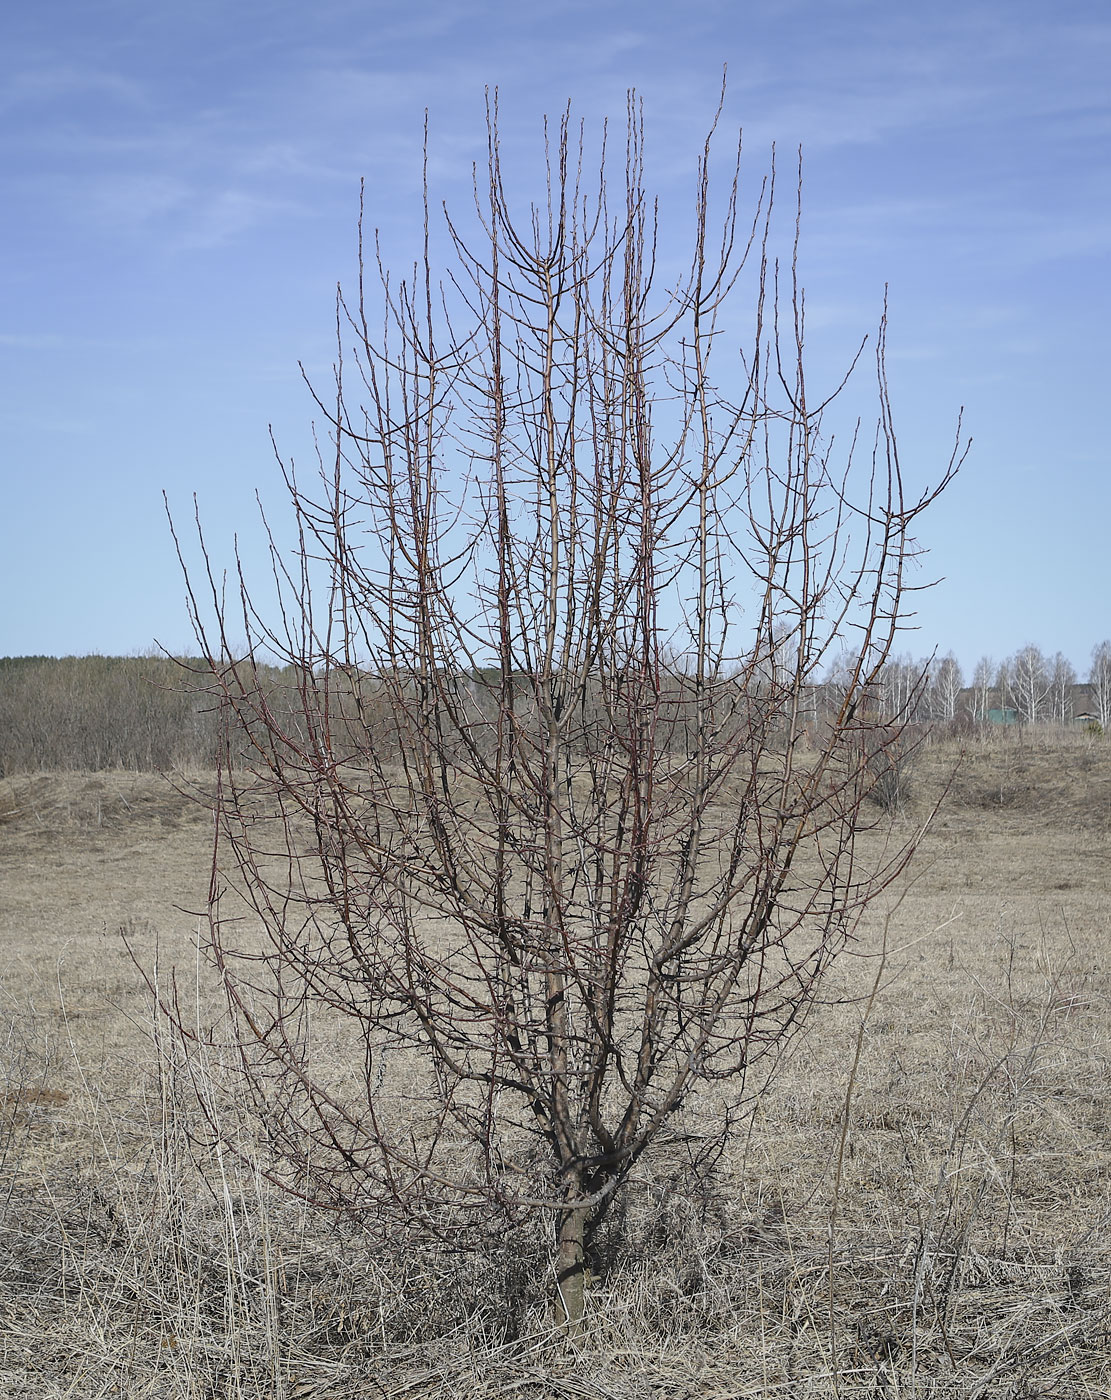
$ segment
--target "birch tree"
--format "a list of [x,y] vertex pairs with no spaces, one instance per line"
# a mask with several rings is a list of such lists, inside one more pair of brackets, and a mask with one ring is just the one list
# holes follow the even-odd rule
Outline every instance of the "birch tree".
[[1046,704],[1051,692],[1051,680],[1045,658],[1037,646],[1028,643],[1006,665],[1006,691],[1022,723],[1033,723],[1044,716]]
[[1105,640],[1093,648],[1089,677],[1095,709],[1099,722],[1105,730],[1111,727],[1111,641]]
[[976,664],[972,679],[973,701],[973,718],[980,723],[987,722],[997,670],[993,659],[985,655],[980,658]]

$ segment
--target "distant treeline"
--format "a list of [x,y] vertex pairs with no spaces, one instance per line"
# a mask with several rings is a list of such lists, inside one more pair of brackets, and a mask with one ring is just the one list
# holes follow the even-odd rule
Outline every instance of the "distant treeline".
[[984,655],[977,663],[971,677],[966,680],[954,655],[915,658],[909,655],[892,657],[880,672],[875,689],[875,706],[885,717],[932,723],[1097,725],[1105,730],[1111,728],[1111,640],[1094,646],[1086,681],[1082,681],[1070,661],[1060,652],[1048,657],[1035,644],[1028,644],[1013,655],[998,662]]
[[[211,767],[215,760],[219,723],[213,698],[201,691],[206,678],[202,663],[164,657],[36,657],[0,658],[0,775],[41,770],[99,770],[115,768],[158,771],[179,767]],[[274,671],[274,684],[281,685],[281,673]]]
[[[210,674],[204,662],[185,657],[0,657],[0,776],[43,770],[160,770],[214,766],[219,744],[228,742]],[[999,664],[982,657],[968,685],[954,657],[894,657],[880,670],[870,708],[891,721],[965,728],[1005,723],[1084,723],[1111,729],[1111,641],[1094,648],[1088,683],[1078,683],[1076,672],[1059,654],[1049,659],[1031,645]],[[378,747],[390,744],[395,719],[372,678],[357,678],[358,704],[352,705],[352,677],[332,691],[337,717],[341,714]],[[303,732],[304,712],[294,669],[258,666],[249,674],[268,710],[287,716],[291,736]],[[804,688],[803,722],[819,724],[839,707],[844,685],[835,665],[820,683]],[[462,709],[477,714],[489,707],[497,679],[478,670],[453,682],[453,693],[469,697]],[[231,738],[234,749],[247,743],[240,729]],[[671,736],[681,741],[682,725]]]

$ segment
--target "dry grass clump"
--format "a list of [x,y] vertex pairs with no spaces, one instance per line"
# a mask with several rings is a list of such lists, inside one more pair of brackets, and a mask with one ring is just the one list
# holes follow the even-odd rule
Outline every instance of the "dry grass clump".
[[[992,812],[1000,808],[1036,821],[1045,828],[1077,823],[1105,831],[1111,826],[1111,764],[1108,760],[1109,744],[1107,738],[1079,727],[1063,729],[1051,726],[992,727],[963,747],[952,790],[952,806],[956,809]],[[942,745],[933,750],[934,761],[953,752],[950,746]]]
[[13,837],[20,837],[34,844],[41,854],[54,841],[67,841],[76,833],[115,832],[196,824],[210,825],[211,819],[203,808],[205,784],[211,781],[210,774],[177,774],[173,779],[159,773],[119,771],[100,772],[41,772],[0,778],[0,824],[7,826]]
[[[865,928],[727,1156],[707,1165],[679,1147],[646,1166],[601,1250],[586,1335],[576,1346],[550,1331],[545,1306],[548,1228],[542,1221],[505,1234],[495,1252],[412,1252],[377,1219],[327,1218],[271,1187],[260,1172],[207,1141],[186,1066],[165,1034],[117,937],[123,922],[146,964],[189,966],[195,919],[172,908],[198,903],[207,873],[203,813],[168,820],[169,789],[126,786],[135,775],[60,775],[53,790],[36,785],[3,824],[0,936],[0,1395],[278,1400],[524,1396],[615,1400],[827,1396],[994,1400],[1103,1399],[1111,1392],[1111,973],[1106,960],[1108,746],[1066,740],[1054,751],[1006,739],[969,752],[902,902]],[[907,818],[953,775],[953,749],[923,748]],[[253,1127],[234,1120],[234,1087],[211,1065],[205,1086],[246,1149]],[[1021,779],[1046,800],[983,805],[980,793]]]
[[[164,1070],[120,1118],[103,1104],[92,1118],[59,1101],[9,1143],[10,1190],[0,1299],[5,1318],[0,1364],[11,1394],[106,1396],[544,1396],[1101,1395],[1108,1377],[1108,1262],[1105,1201],[1093,1176],[1105,1162],[1057,1160],[1092,1104],[1090,1084],[1065,1095],[1043,1016],[1033,1016],[1004,1060],[960,1042],[934,1073],[951,1106],[881,1107],[866,1081],[850,1110],[847,1161],[831,1240],[831,1177],[842,1125],[824,1087],[789,1073],[763,1104],[745,1151],[709,1178],[672,1173],[643,1183],[630,1207],[627,1234],[593,1297],[589,1331],[576,1350],[548,1331],[534,1270],[511,1271],[508,1258],[403,1253],[377,1234],[374,1222],[323,1221],[220,1154],[199,1155],[190,1139],[190,1103]],[[1031,1161],[1022,1143],[1039,1133],[1040,1154]],[[544,1241],[536,1235],[530,1263],[543,1263]],[[76,1152],[75,1169],[63,1178],[59,1160]],[[801,1117],[800,1086],[815,1113]],[[1046,1121],[1057,1126],[1057,1140],[1044,1141]],[[1023,1376],[1043,1389],[1015,1389]]]
[[[0,1357],[4,1394],[257,1397],[639,1396],[1095,1396],[1107,1393],[1109,1327],[1106,1158],[1091,1122],[1094,1080],[1062,1081],[1063,1050],[1081,1029],[1061,1002],[1021,1008],[999,1020],[983,1038],[957,1036],[937,1063],[907,1069],[934,1097],[880,1097],[878,1044],[865,1046],[858,1086],[825,1084],[806,1072],[806,1058],[834,1049],[853,1027],[850,1007],[825,1048],[805,1044],[765,1098],[736,1157],[708,1175],[685,1171],[679,1157],[641,1181],[592,1303],[587,1335],[574,1348],[548,1329],[536,1276],[547,1246],[537,1231],[527,1260],[450,1253],[409,1255],[367,1221],[323,1220],[237,1164],[229,1153],[198,1152],[182,1068],[169,1056],[127,1103],[90,1112],[70,1100],[50,1104],[8,1144],[9,1190],[0,1295],[5,1321]],[[883,1042],[882,1024],[868,1020],[862,1038]],[[837,1154],[846,1142],[835,1210]]]

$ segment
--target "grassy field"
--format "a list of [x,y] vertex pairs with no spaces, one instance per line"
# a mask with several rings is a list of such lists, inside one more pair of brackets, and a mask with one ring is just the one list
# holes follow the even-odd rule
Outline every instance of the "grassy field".
[[416,1258],[348,1222],[319,1219],[205,1142],[192,1086],[120,933],[164,989],[176,964],[179,991],[202,1021],[217,1014],[194,976],[194,942],[210,879],[210,816],[160,777],[127,773],[27,775],[0,782],[0,1020],[4,1082],[0,1112],[0,1395],[182,1397],[658,1397],[662,1400],[756,1396],[1106,1397],[1111,1391],[1111,741],[1043,732],[929,747],[918,760],[906,823],[923,813],[957,767],[946,799],[908,880],[861,930],[727,1158],[696,1180],[680,1161],[658,1160],[635,1187],[626,1248],[593,1293],[587,1338],[576,1348],[547,1331],[542,1308],[505,1259]]

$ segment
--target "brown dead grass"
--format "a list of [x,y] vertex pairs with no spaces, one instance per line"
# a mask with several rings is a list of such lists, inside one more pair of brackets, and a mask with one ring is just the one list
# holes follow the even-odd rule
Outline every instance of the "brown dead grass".
[[[148,996],[119,935],[125,927],[146,967],[188,969],[208,882],[210,817],[155,775],[42,774],[0,782],[0,1037],[6,1083],[0,1091],[0,1396],[362,1397],[725,1397],[756,1396],[1106,1397],[1111,1391],[1111,972],[1108,956],[1111,744],[1079,735],[997,734],[959,754],[951,744],[924,749],[913,771],[909,824],[950,786],[907,887],[874,913],[832,975],[825,1000],[772,1078],[743,1137],[715,1174],[695,1184],[677,1160],[658,1163],[633,1192],[627,1249],[594,1294],[590,1335],[577,1351],[552,1337],[506,1261],[414,1260],[355,1230],[322,1222],[224,1158],[192,1146],[196,1114],[186,1075],[151,1015]],[[520,1335],[508,1342],[490,1329],[498,1307],[518,1307]]]

